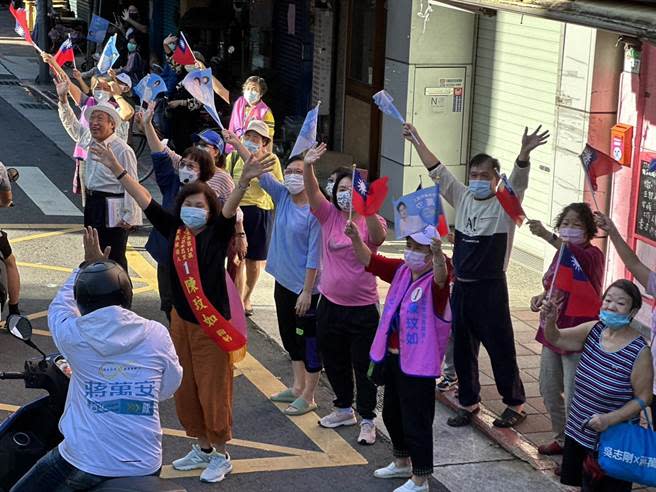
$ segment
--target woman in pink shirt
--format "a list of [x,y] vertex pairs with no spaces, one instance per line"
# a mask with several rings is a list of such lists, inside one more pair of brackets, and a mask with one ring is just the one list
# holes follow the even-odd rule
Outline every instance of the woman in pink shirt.
[[[362,444],[374,444],[376,436],[374,423],[376,400],[376,386],[368,379],[369,353],[379,320],[378,297],[375,277],[366,271],[355,255],[350,238],[345,235],[351,204],[352,182],[350,174],[342,173],[337,176],[330,201],[321,193],[313,166],[326,151],[325,143],[307,151],[304,162],[304,180],[312,213],[317,217],[322,229],[322,269],[319,290],[322,296],[317,309],[317,335],[320,351],[326,372],[336,397],[333,412],[321,419],[319,423],[322,427],[332,428],[357,424],[352,406],[354,393],[353,373],[357,390],[356,407],[362,419],[358,442]],[[377,215],[362,217],[353,213],[352,220],[366,244],[374,253],[385,240],[387,228],[386,220]]]

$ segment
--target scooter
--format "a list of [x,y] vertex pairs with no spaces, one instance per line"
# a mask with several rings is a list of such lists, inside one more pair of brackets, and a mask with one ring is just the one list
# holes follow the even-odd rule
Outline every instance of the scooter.
[[[61,442],[63,438],[58,429],[58,423],[63,413],[70,376],[72,372],[65,358],[60,354],[47,355],[31,340],[32,330],[31,322],[27,318],[17,315],[10,315],[5,323],[9,333],[40,353],[42,357],[26,360],[23,372],[0,372],[0,380],[23,380],[26,388],[45,389],[49,394],[21,407],[0,424],[0,492],[8,492],[15,483],[42,457]],[[186,490],[170,480],[165,480],[155,476],[147,477],[125,477],[110,479],[89,490],[95,492],[182,492]]]

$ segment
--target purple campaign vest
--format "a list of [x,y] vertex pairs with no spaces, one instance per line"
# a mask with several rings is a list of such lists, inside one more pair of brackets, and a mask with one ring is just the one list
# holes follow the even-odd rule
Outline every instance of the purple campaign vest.
[[399,310],[399,336],[400,366],[403,373],[410,376],[425,377],[440,377],[441,367],[451,328],[451,316],[450,305],[447,301],[443,319],[435,315],[432,291],[434,284],[432,270],[413,282],[410,269],[404,264],[396,272],[386,299],[383,313],[370,352],[370,358],[375,362],[381,362],[386,355],[391,326],[395,313]]

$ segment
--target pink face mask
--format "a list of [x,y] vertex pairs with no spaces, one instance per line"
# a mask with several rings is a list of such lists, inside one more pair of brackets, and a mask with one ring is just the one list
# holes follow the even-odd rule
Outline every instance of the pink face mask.
[[404,252],[404,258],[406,263],[412,272],[420,272],[426,268],[429,264],[429,260],[426,254],[421,252],[406,249]]
[[562,240],[576,245],[585,243],[586,241],[585,233],[582,229],[576,228],[563,227],[559,229],[559,235]]

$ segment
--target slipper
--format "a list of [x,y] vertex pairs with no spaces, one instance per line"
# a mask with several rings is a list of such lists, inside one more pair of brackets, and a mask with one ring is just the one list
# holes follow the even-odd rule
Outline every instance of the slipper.
[[303,415],[317,409],[318,405],[315,403],[309,404],[304,398],[300,397],[290,403],[288,408],[283,411],[286,415],[293,416]]
[[498,418],[493,421],[493,426],[501,428],[508,428],[513,427],[521,423],[526,419],[527,415],[524,411],[520,412],[516,412],[510,408],[506,408],[499,418]]
[[292,403],[298,398],[294,394],[291,388],[286,389],[270,396],[270,400],[274,402],[288,403]]
[[461,408],[458,409],[455,416],[448,419],[446,424],[452,427],[460,427],[470,425],[472,420],[473,416],[480,411],[480,407],[477,408],[471,411]]
[[254,312],[253,309],[246,309],[245,308],[244,313],[246,317],[250,317],[253,316]]

